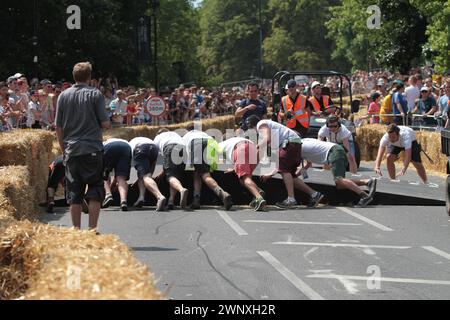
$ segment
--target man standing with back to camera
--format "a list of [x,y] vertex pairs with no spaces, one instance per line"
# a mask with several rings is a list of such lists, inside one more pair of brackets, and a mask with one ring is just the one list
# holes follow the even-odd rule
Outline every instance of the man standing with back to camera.
[[102,176],[103,166],[103,144],[102,129],[109,129],[111,125],[106,113],[104,97],[99,90],[88,86],[91,79],[92,67],[89,62],[83,62],[75,65],[73,69],[73,76],[76,84],[62,93],[59,97],[57,104],[56,123],[56,131],[60,147],[62,149],[66,166],[66,196],[70,209],[73,224],[76,229],[81,229],[81,214],[83,197],[89,202],[89,230],[96,230],[101,206],[105,195]]

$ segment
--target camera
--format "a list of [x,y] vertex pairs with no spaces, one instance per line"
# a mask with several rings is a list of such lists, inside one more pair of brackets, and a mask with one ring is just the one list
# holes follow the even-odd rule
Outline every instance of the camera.
[[294,116],[291,111],[287,111],[286,114],[286,118],[287,120],[291,120],[295,117]]

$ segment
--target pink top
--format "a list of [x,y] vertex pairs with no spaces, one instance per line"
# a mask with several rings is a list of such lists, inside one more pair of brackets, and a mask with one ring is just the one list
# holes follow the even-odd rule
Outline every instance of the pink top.
[[[369,115],[378,114],[380,113],[380,109],[381,109],[380,105],[375,102],[372,102],[369,107],[368,112]],[[370,119],[370,123],[373,124],[381,122],[379,117],[373,117],[371,118]]]

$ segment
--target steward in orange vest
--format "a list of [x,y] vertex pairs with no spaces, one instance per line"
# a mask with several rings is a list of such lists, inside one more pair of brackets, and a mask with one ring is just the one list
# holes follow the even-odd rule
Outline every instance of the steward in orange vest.
[[296,89],[297,84],[294,80],[290,80],[287,86],[288,94],[282,98],[282,110],[279,114],[278,122],[284,124],[289,128],[297,132],[302,136],[306,136],[309,128],[309,116],[308,109],[313,110],[306,96],[299,94]]
[[313,96],[309,99],[310,102],[314,109],[314,115],[319,116],[321,112],[325,112],[330,115],[332,110],[327,110],[330,106],[334,105],[334,104],[329,96],[326,96],[322,95],[322,88],[320,83],[318,82],[314,82],[311,87]]

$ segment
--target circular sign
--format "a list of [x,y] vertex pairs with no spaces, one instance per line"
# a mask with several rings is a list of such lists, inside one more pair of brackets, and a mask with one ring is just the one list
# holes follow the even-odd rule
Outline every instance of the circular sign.
[[165,111],[165,103],[163,99],[159,97],[153,97],[147,101],[147,107],[149,112],[152,116],[157,117],[161,116]]

